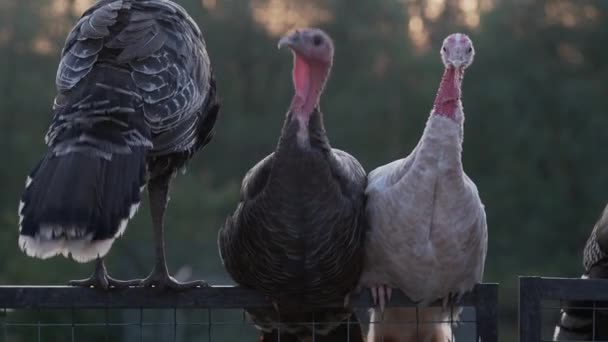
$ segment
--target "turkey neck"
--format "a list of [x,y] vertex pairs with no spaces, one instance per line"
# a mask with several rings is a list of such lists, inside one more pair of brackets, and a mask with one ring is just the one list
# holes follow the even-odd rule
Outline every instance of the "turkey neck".
[[464,73],[464,69],[451,66],[447,66],[445,70],[435,99],[433,110],[433,114],[447,117],[456,121],[459,104],[461,96],[461,86]]
[[319,108],[315,107],[312,112],[306,118],[306,123],[303,123],[295,111],[289,111],[285,120],[276,152],[279,154],[285,154],[288,159],[301,159],[302,153],[306,153],[314,151],[321,151],[325,152],[331,149],[324,125],[323,119],[323,115]]

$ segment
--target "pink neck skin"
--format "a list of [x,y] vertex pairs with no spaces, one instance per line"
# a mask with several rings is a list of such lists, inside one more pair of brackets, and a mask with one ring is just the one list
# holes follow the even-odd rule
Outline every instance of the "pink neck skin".
[[308,60],[294,52],[293,84],[294,82],[295,94],[291,106],[291,110],[296,114],[295,117],[306,128],[311,115],[314,109],[317,105],[331,66],[326,63]]
[[435,99],[433,110],[434,115],[444,116],[456,120],[456,113],[461,94],[461,87],[463,71],[462,69],[458,69],[452,66],[448,66],[445,70]]

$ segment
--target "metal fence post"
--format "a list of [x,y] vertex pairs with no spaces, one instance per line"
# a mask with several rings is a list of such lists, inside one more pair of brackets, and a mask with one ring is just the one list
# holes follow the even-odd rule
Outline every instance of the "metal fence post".
[[479,286],[476,288],[477,294],[475,306],[477,326],[477,334],[480,342],[498,342],[498,284],[486,284],[483,286]]
[[541,341],[541,300],[539,288],[540,278],[536,277],[520,277],[519,282],[519,330],[520,342],[537,342]]

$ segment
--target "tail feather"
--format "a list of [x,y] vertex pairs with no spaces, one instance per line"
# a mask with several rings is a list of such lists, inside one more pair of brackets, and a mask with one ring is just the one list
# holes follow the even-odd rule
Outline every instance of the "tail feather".
[[19,206],[20,224],[19,246],[27,255],[44,259],[60,254],[71,257],[80,262],[85,262],[105,255],[111,247],[113,240],[123,234],[129,220],[136,213],[140,200],[140,194],[145,184],[145,148],[132,146],[130,154],[113,154],[110,158],[77,152],[60,155],[47,154],[27,179],[26,186]]
[[447,312],[441,308],[433,307],[428,307],[424,308],[420,308],[417,314],[415,308],[386,308],[383,313],[376,309],[371,310],[370,328],[367,337],[367,342],[454,342],[451,323],[458,321],[459,309],[454,311],[454,317],[450,318],[450,312]]

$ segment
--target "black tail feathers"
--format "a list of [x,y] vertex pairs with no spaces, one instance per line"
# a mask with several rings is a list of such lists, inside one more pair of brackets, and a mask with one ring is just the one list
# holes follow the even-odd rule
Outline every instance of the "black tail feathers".
[[20,222],[19,246],[27,255],[44,259],[59,254],[70,256],[79,262],[85,262],[107,253],[114,239],[123,233],[128,221],[135,213],[140,201],[140,193],[145,183],[145,149],[141,147],[132,147],[132,154],[113,154],[109,160],[99,156],[77,152],[60,155],[47,154],[27,179],[19,208]]

